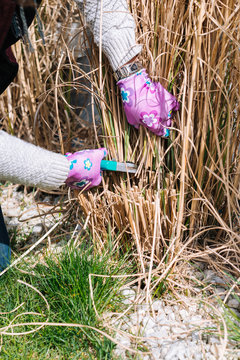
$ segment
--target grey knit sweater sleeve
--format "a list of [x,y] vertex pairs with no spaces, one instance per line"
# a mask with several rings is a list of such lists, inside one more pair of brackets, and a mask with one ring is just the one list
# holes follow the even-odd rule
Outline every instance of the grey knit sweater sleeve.
[[0,180],[7,180],[14,183],[35,186],[45,189],[52,189],[57,188],[65,182],[69,171],[69,163],[64,155],[54,153],[31,144],[12,136],[3,131],[0,131]]
[[114,71],[119,67],[123,65],[141,52],[142,46],[136,44],[135,33],[135,23],[133,18],[129,11],[126,0],[75,0],[75,1],[84,15],[85,19],[93,34],[95,43],[99,46],[100,42],[102,43],[102,48],[108,59]]
[[[57,188],[65,182],[69,171],[69,165],[68,161],[63,155],[54,153],[28,143],[17,138],[9,135],[5,132],[0,130],[0,180],[7,180],[16,183],[40,187],[46,189],[52,189]],[[102,48],[108,59],[114,71],[120,66],[129,61],[141,51],[141,45],[136,45],[135,34],[135,24],[133,18],[129,12],[126,0],[75,0],[85,17],[86,21],[94,36],[94,40],[97,45],[102,44]]]

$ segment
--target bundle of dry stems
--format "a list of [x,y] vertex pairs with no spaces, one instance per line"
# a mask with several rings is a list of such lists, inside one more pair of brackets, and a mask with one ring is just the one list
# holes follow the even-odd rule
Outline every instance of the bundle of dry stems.
[[[82,18],[74,4],[67,1],[45,0],[40,10],[46,42],[44,47],[34,27],[29,31],[36,51],[30,54],[21,42],[14,47],[20,66],[18,76],[0,100],[0,108],[3,128],[12,133],[49,149],[63,152],[84,148],[107,146],[109,158],[137,163],[138,167],[137,175],[105,174],[103,184],[97,190],[76,194],[80,205],[85,214],[97,248],[100,252],[109,233],[122,245],[131,243],[139,258],[140,269],[144,273],[146,269],[159,268],[164,265],[168,271],[180,259],[206,259],[218,270],[231,272],[239,278],[240,248],[239,221],[240,215],[239,190],[240,168],[239,96],[240,46],[240,6],[237,0],[215,1],[190,1],[130,0],[129,5],[135,19],[138,43],[143,44],[142,61],[154,81],[159,81],[175,95],[180,103],[180,111],[176,114],[169,139],[160,139],[142,127],[138,132],[127,123],[118,90],[110,67],[106,59],[93,44]],[[80,94],[88,91],[91,95],[92,102],[90,107],[94,121],[90,123],[81,118],[82,110],[71,105],[71,94],[73,90]],[[81,46],[87,48],[86,52],[90,66],[86,71],[79,67],[71,45],[76,38],[81,39]],[[78,23],[77,33],[71,37],[72,25]],[[100,123],[96,121],[97,115],[101,118]]]

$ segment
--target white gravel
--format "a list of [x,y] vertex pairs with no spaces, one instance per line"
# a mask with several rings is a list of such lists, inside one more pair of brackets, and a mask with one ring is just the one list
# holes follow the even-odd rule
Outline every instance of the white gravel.
[[[43,232],[46,231],[58,221],[62,216],[60,207],[54,208],[54,201],[48,196],[43,197],[43,199],[40,203],[35,201],[32,193],[26,194],[20,191],[17,191],[17,186],[1,187],[1,206],[7,228],[9,231],[13,231],[18,234],[17,241],[20,241],[29,238],[30,242],[33,242],[40,237]],[[56,197],[55,201],[56,203],[58,199]],[[50,212],[55,212],[52,214],[48,212]]]
[[[128,314],[116,321],[116,317],[112,315],[111,322],[112,326],[116,329],[116,339],[119,343],[116,348],[115,355],[121,359],[129,359],[128,352],[123,347],[123,345],[136,350],[136,344],[138,341],[138,349],[141,345],[149,354],[138,352],[138,359],[147,360],[214,360],[220,359],[225,360],[240,360],[240,348],[237,350],[237,344],[228,343],[226,349],[223,340],[218,337],[217,322],[212,321],[212,317],[208,314],[214,315],[211,309],[205,309],[199,301],[186,297],[182,297],[182,301],[178,303],[168,295],[164,300],[155,299],[151,305],[135,303],[136,295],[135,290],[129,288],[122,291],[122,293],[125,297],[124,303],[128,306],[132,303],[133,305]],[[227,303],[236,309],[237,305],[236,299],[232,299]],[[218,284],[224,284],[216,275]],[[138,340],[130,335],[139,336]],[[142,291],[142,299],[145,297]],[[208,269],[206,274],[209,275]],[[212,332],[208,332],[209,328]],[[124,330],[124,334],[120,332]]]

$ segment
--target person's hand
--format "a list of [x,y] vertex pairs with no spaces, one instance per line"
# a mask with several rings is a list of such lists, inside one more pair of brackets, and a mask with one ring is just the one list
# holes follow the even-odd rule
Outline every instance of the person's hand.
[[74,189],[82,189],[86,190],[92,187],[97,186],[101,183],[102,178],[101,177],[100,168],[101,160],[107,155],[107,151],[104,147],[99,149],[89,150],[85,150],[73,153],[73,154],[67,152],[66,156],[70,163],[70,169],[66,183],[69,186]]
[[143,69],[134,74],[117,82],[120,89],[125,112],[128,122],[136,128],[138,129],[140,124],[159,136],[165,137],[169,137],[169,128],[173,122],[171,120],[173,111],[177,111],[179,108],[179,104],[174,96],[170,94],[167,90],[165,90],[161,84],[152,82],[145,69]]

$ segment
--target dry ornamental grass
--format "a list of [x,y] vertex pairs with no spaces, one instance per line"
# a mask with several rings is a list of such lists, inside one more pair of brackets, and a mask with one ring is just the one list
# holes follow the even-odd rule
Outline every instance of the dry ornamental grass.
[[[138,167],[137,176],[108,173],[104,175],[103,186],[93,191],[77,194],[80,206],[86,215],[86,221],[92,232],[96,247],[100,252],[109,233],[122,244],[132,244],[139,258],[139,265],[142,272],[156,272],[164,267],[161,277],[165,276],[179,259],[206,259],[218,270],[225,270],[239,276],[239,265],[240,257],[239,242],[240,194],[239,190],[240,168],[239,98],[240,44],[240,6],[237,0],[215,1],[175,1],[131,0],[129,4],[137,25],[136,31],[138,42],[143,44],[142,61],[154,81],[159,81],[175,95],[180,103],[180,111],[176,114],[169,139],[160,139],[143,128],[137,131],[127,123],[118,90],[108,62],[98,51],[84,25],[84,21],[72,2],[47,0],[43,2],[40,13],[44,26],[46,45],[43,45],[35,28],[31,27],[30,34],[35,49],[34,53],[28,53],[26,47],[19,43],[14,48],[20,67],[18,76],[0,100],[0,110],[4,128],[14,134],[52,150],[62,152],[105,145],[108,150],[109,158],[137,163]],[[72,91],[82,94],[87,91],[91,93],[92,103],[89,107],[93,123],[83,120],[83,108],[74,107],[71,102]],[[90,65],[83,70],[77,64],[71,44],[78,37],[82,47],[88,48],[87,54]],[[72,22],[78,22],[77,35],[71,36]],[[95,121],[100,115],[100,121]]]

